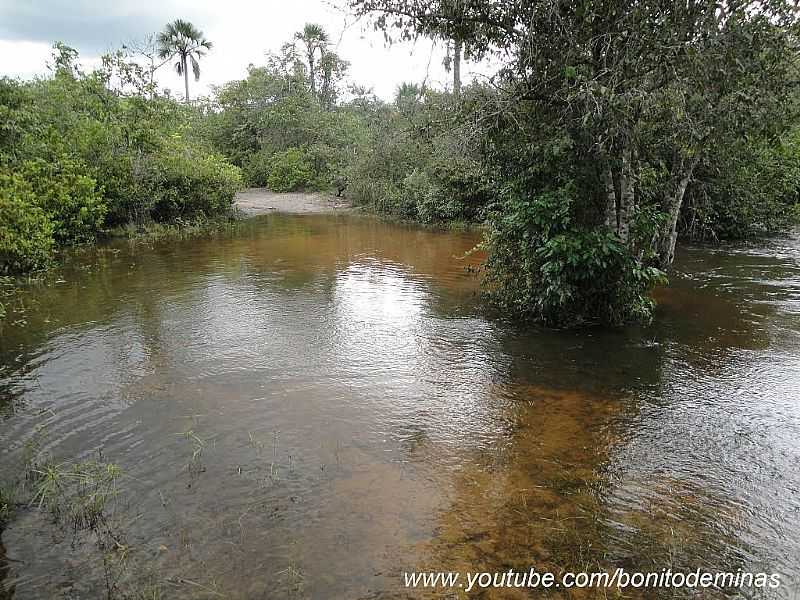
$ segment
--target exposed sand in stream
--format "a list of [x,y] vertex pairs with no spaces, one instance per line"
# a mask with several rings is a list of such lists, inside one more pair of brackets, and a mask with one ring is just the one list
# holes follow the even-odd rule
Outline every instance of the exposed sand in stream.
[[258,215],[272,212],[291,213],[329,213],[351,210],[350,203],[344,198],[336,198],[335,194],[318,192],[310,193],[297,192],[293,193],[276,193],[264,188],[250,188],[237,194],[235,201],[236,206],[248,215]]

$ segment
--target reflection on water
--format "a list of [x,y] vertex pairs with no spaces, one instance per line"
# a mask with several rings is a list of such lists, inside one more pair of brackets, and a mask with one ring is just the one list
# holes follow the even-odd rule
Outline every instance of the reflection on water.
[[[0,433],[3,475],[9,476],[38,427],[45,426],[44,450],[59,458],[102,456],[123,466],[126,540],[138,558],[130,579],[162,582],[169,597],[291,598],[419,598],[425,593],[401,587],[406,570],[608,569],[757,570],[781,572],[789,579],[778,595],[791,599],[800,573],[800,322],[800,239],[735,250],[684,249],[670,288],[659,291],[659,316],[653,327],[581,332],[524,331],[487,319],[478,308],[475,279],[465,271],[482,257],[464,254],[477,242],[476,234],[432,232],[350,216],[270,216],[254,220],[235,235],[133,248],[123,244],[75,254],[59,273],[18,293],[0,336]],[[89,542],[55,530],[35,511],[23,511],[2,536],[11,561],[6,583],[16,585],[15,598],[104,597],[101,553]],[[196,461],[189,431],[203,443]],[[509,592],[485,591],[485,598],[515,597]],[[588,590],[570,597],[606,597]]]

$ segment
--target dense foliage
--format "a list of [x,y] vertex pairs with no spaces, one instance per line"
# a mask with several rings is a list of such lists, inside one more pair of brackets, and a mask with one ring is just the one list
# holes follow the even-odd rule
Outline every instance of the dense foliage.
[[648,292],[673,260],[679,232],[698,238],[738,237],[778,230],[787,225],[798,196],[797,166],[800,149],[791,127],[797,123],[798,59],[795,47],[799,16],[790,0],[751,1],[722,5],[711,0],[686,3],[595,1],[492,2],[488,0],[352,0],[351,4],[359,13],[373,15],[378,28],[406,39],[419,35],[458,40],[471,57],[492,55],[503,63],[489,91],[475,105],[470,115],[481,140],[481,166],[496,176],[487,267],[490,294],[506,312],[555,324],[590,321],[613,323],[650,318]]
[[[199,60],[211,45],[191,23],[176,20],[138,51],[150,69],[120,52],[106,57],[100,70],[79,72],[74,51],[58,43],[50,77],[27,82],[0,79],[0,271],[20,272],[45,266],[57,245],[91,241],[101,230],[120,225],[186,221],[225,213],[242,183],[281,192],[332,190],[364,209],[423,223],[481,222],[486,224],[486,290],[505,314],[559,326],[596,321],[617,324],[651,317],[651,291],[674,259],[676,238],[706,241],[743,238],[783,231],[800,217],[800,133],[797,97],[796,15],[788,0],[751,1],[722,6],[709,0],[686,4],[582,0],[497,3],[486,0],[350,0],[356,12],[373,16],[376,27],[404,39],[424,35],[446,42],[454,80],[450,92],[404,82],[390,103],[346,80],[349,63],[335,52],[325,28],[309,23],[240,80],[215,88],[212,95],[189,106],[188,69],[199,75]],[[187,107],[158,92],[153,82],[157,59],[171,64],[184,79]],[[461,61],[492,55],[501,66],[487,83],[461,85]]]
[[[480,164],[476,139],[471,136],[465,123],[466,104],[456,103],[451,95],[421,89],[407,83],[399,88],[393,105],[374,105],[370,116],[368,144],[352,163],[348,172],[354,202],[397,217],[431,223],[482,221],[493,198],[491,180]],[[476,91],[467,89],[466,94]]]
[[201,128],[205,136],[230,160],[242,168],[248,185],[272,187],[270,179],[274,168],[282,172],[271,178],[276,191],[303,189],[327,189],[362,144],[366,133],[357,117],[346,110],[328,109],[313,96],[300,66],[287,72],[275,65],[250,68],[246,79],[229,83],[218,89],[205,108],[205,117]]
[[106,57],[102,68],[86,74],[77,69],[75,51],[57,44],[51,77],[25,82],[0,79],[0,200],[2,204],[0,272],[22,272],[46,265],[56,244],[90,242],[104,229],[118,225],[211,216],[229,210],[234,195],[242,182],[238,170],[212,151],[211,146],[195,133],[195,113],[170,99],[155,94],[142,70],[119,54]]
[[[487,243],[491,250],[487,263],[487,281],[494,300],[506,314],[518,315],[554,326],[569,326],[579,324],[590,317],[609,324],[620,324],[632,318],[647,319],[654,305],[649,293],[654,284],[663,281],[663,273],[657,268],[643,264],[613,232],[603,229],[586,227],[576,220],[574,206],[578,199],[573,185],[565,186],[530,199],[526,194],[508,190],[508,198],[493,220]],[[635,234],[641,239],[650,231],[646,229]]]
[[47,264],[53,244],[53,224],[42,209],[37,204],[37,199],[30,184],[18,175],[0,173],[0,264],[3,272],[22,272],[42,267]]
[[401,218],[433,223],[481,220],[493,194],[479,162],[474,140],[468,139],[464,121],[465,105],[454,103],[452,96],[410,84],[400,85],[394,103],[383,102],[368,91],[353,86],[347,91],[341,85],[349,64],[331,51],[325,30],[311,23],[280,48],[280,52],[269,57],[265,66],[250,66],[247,78],[219,87],[205,109],[204,133],[229,160],[241,167],[248,185],[263,186],[278,192],[306,190],[346,189],[354,204]]
[[730,144],[715,146],[706,151],[706,157],[696,168],[694,180],[687,190],[687,197],[679,225],[684,236],[693,240],[714,242],[721,240],[741,239],[772,234],[786,229],[799,221],[800,213],[800,128],[795,128],[774,139],[741,138]]

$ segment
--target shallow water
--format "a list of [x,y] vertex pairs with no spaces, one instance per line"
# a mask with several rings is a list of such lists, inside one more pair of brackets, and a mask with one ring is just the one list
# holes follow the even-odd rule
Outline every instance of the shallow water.
[[[428,598],[402,586],[404,570],[478,571],[588,569],[767,571],[785,575],[776,597],[799,597],[800,570],[800,237],[729,249],[682,248],[669,288],[658,291],[659,309],[654,326],[577,332],[527,331],[489,319],[479,308],[476,279],[466,269],[480,264],[480,253],[464,256],[478,240],[474,233],[432,232],[348,215],[268,215],[244,224],[241,231],[207,239],[131,246],[126,243],[76,253],[45,282],[30,284],[6,300],[11,310],[0,333],[0,442],[3,477],[11,477],[31,439],[40,438],[41,451],[60,459],[101,457],[120,465],[125,474],[115,512],[132,557],[121,584],[160,583],[168,598]],[[54,526],[36,510],[21,510],[2,537],[11,561],[5,583],[16,599],[106,597],[101,554],[94,545]],[[755,589],[702,592],[704,597],[760,597]],[[626,597],[675,597],[683,592],[625,590]],[[485,590],[479,598],[527,597],[507,590]],[[605,597],[602,589],[562,597]]]

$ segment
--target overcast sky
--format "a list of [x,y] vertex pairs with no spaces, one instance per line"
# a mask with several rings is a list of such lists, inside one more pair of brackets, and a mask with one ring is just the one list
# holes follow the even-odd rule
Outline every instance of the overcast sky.
[[[91,66],[101,54],[161,29],[166,22],[179,18],[190,20],[213,42],[214,48],[201,64],[201,82],[192,86],[192,96],[208,93],[209,86],[244,77],[248,64],[264,65],[265,52],[276,50],[307,22],[321,23],[327,29],[340,55],[351,62],[350,80],[374,89],[376,94],[386,99],[391,98],[397,84],[403,81],[423,82],[428,72],[428,83],[445,86],[450,78],[442,66],[444,47],[423,39],[414,44],[396,44],[386,48],[382,33],[373,31],[367,22],[358,22],[334,6],[344,4],[344,0],[170,0],[0,0],[0,75],[27,77],[45,73],[52,42],[61,41],[80,50],[83,64]],[[159,83],[182,95],[182,81],[166,65],[159,73]],[[464,80],[468,80],[471,69],[466,64]]]

